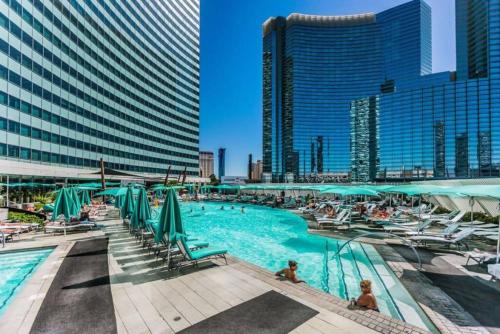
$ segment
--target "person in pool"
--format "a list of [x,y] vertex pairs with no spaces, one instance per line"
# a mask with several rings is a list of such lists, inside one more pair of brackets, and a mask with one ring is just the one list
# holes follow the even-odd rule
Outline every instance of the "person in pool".
[[244,208],[246,207],[242,206],[241,209],[241,213],[245,213]]
[[224,210],[224,206],[221,206],[220,210]]
[[359,296],[357,300],[354,300],[354,297],[351,302],[354,306],[358,306],[359,307],[364,308],[378,312],[380,312],[377,303],[375,296],[373,295],[371,287],[372,283],[370,280],[363,280],[360,282],[360,286],[362,294]]
[[205,209],[205,207],[203,206],[201,208],[203,212]]
[[298,279],[295,272],[296,272],[298,266],[297,262],[293,260],[289,260],[288,264],[290,268],[286,268],[279,271],[275,273],[275,276],[279,277],[283,277],[293,282],[294,283],[301,283],[306,281],[300,280]]

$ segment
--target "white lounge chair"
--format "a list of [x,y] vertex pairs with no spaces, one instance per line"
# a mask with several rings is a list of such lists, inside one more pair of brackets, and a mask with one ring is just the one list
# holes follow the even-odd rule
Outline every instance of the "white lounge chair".
[[316,220],[320,228],[322,224],[331,224],[340,225],[344,223],[348,217],[349,215],[349,210],[347,209],[342,209],[337,215],[335,218],[320,217],[316,217]]
[[466,249],[468,249],[468,245],[463,241],[472,235],[475,229],[465,229],[450,237],[446,237],[426,236],[423,235],[413,236],[409,238],[409,241],[417,245],[422,245],[426,246],[429,243],[439,243],[448,245],[449,248],[453,245],[460,249],[461,246],[465,246]]
[[455,233],[459,228],[459,224],[456,223],[454,224],[449,225],[440,231],[438,232],[433,232],[423,231],[419,232],[413,231],[408,231],[404,233],[408,236],[421,235],[429,236],[448,237]]
[[496,254],[481,251],[477,249],[472,250],[474,251],[468,251],[463,254],[468,256],[467,258],[466,267],[471,259],[479,264],[490,261],[496,258]]
[[457,223],[463,218],[466,213],[465,211],[459,211],[453,218],[449,219],[432,219],[432,221],[440,224],[447,225],[455,223]]
[[488,272],[492,277],[492,279],[500,279],[500,263],[496,263],[498,264],[492,264],[488,265]]
[[384,231],[391,233],[396,232],[416,232],[417,234],[422,232],[429,227],[432,222],[431,220],[424,220],[420,222],[419,222],[415,225],[395,224],[387,225],[383,225]]

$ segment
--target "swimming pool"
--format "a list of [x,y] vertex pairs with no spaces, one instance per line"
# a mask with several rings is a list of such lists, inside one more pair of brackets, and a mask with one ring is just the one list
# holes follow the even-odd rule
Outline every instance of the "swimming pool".
[[252,205],[244,205],[244,213],[240,212],[242,205],[234,203],[189,202],[181,204],[183,220],[186,230],[191,236],[210,243],[212,247],[225,248],[232,255],[274,272],[286,267],[289,259],[298,261],[298,276],[312,286],[347,300],[360,295],[359,282],[363,279],[370,279],[382,313],[435,332],[434,326],[388,267],[373,246],[353,241],[341,249],[340,256],[334,256],[345,241],[307,233],[307,224],[304,219],[288,211]]
[[25,250],[21,251],[5,252],[0,253],[0,316],[4,313],[7,307],[17,293],[21,290],[23,286],[31,276],[50,254],[53,250],[53,248],[41,248],[39,249]]

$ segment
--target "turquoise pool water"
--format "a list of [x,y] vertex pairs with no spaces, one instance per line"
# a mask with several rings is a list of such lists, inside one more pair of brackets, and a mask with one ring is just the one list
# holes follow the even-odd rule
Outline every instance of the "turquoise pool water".
[[276,271],[286,267],[289,259],[298,261],[298,276],[312,286],[344,299],[356,297],[360,294],[359,283],[362,279],[370,279],[373,284],[373,291],[377,298],[381,312],[394,318],[404,320],[420,327],[435,331],[432,324],[385,263],[373,246],[367,244],[352,242],[341,250],[340,256],[334,256],[345,241],[309,234],[307,230],[307,224],[302,218],[288,211],[244,204],[245,213],[241,213],[241,205],[229,203],[181,203],[183,219],[186,230],[191,236],[210,243],[211,247],[224,248],[232,255],[269,270]]
[[23,286],[40,265],[50,254],[53,250],[53,248],[42,248],[24,251],[4,252],[0,253],[0,316],[4,313],[8,305],[17,293],[21,290]]

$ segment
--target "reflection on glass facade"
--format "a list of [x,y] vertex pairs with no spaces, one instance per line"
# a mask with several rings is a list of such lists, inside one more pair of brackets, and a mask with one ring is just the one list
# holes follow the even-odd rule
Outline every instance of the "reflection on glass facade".
[[172,164],[172,173],[180,173],[187,167],[187,175],[198,175],[199,109],[199,0],[165,0],[159,1],[91,0],[73,1],[51,0],[1,0],[0,5],[0,132],[0,157],[26,163],[43,164],[65,167],[96,168],[102,156],[110,168],[137,173],[163,173]]
[[375,178],[379,169],[379,123],[379,100],[378,96],[373,96],[368,98],[359,99],[351,103],[350,118],[351,118],[350,127],[351,131],[350,140],[351,174],[351,180],[354,182],[366,182]]
[[350,144],[351,100],[378,94],[382,91],[390,92],[403,87],[413,87],[418,84],[421,76],[431,73],[431,9],[423,0],[415,0],[377,14],[366,14],[347,16],[317,16],[292,14],[286,18],[282,17],[271,18],[263,24],[263,172],[271,176],[273,181],[295,180],[304,181],[319,178],[325,180],[347,178],[351,167]]
[[394,178],[408,179],[431,178],[453,178],[498,176],[499,151],[492,151],[491,133],[500,131],[498,124],[500,120],[494,113],[490,105],[489,97],[495,94],[493,84],[487,79],[471,79],[473,80],[451,82],[441,85],[412,90],[379,95],[380,103],[380,128],[379,132],[380,158],[380,168],[377,179]]
[[[378,139],[380,164],[374,180],[400,180],[438,178],[500,177],[500,0],[457,0],[457,75],[450,80],[439,83],[429,81],[422,77],[423,84],[416,87],[378,95],[379,103],[379,126]],[[354,128],[353,136],[363,138],[366,134]],[[354,103],[362,103],[363,99],[357,99]]]

